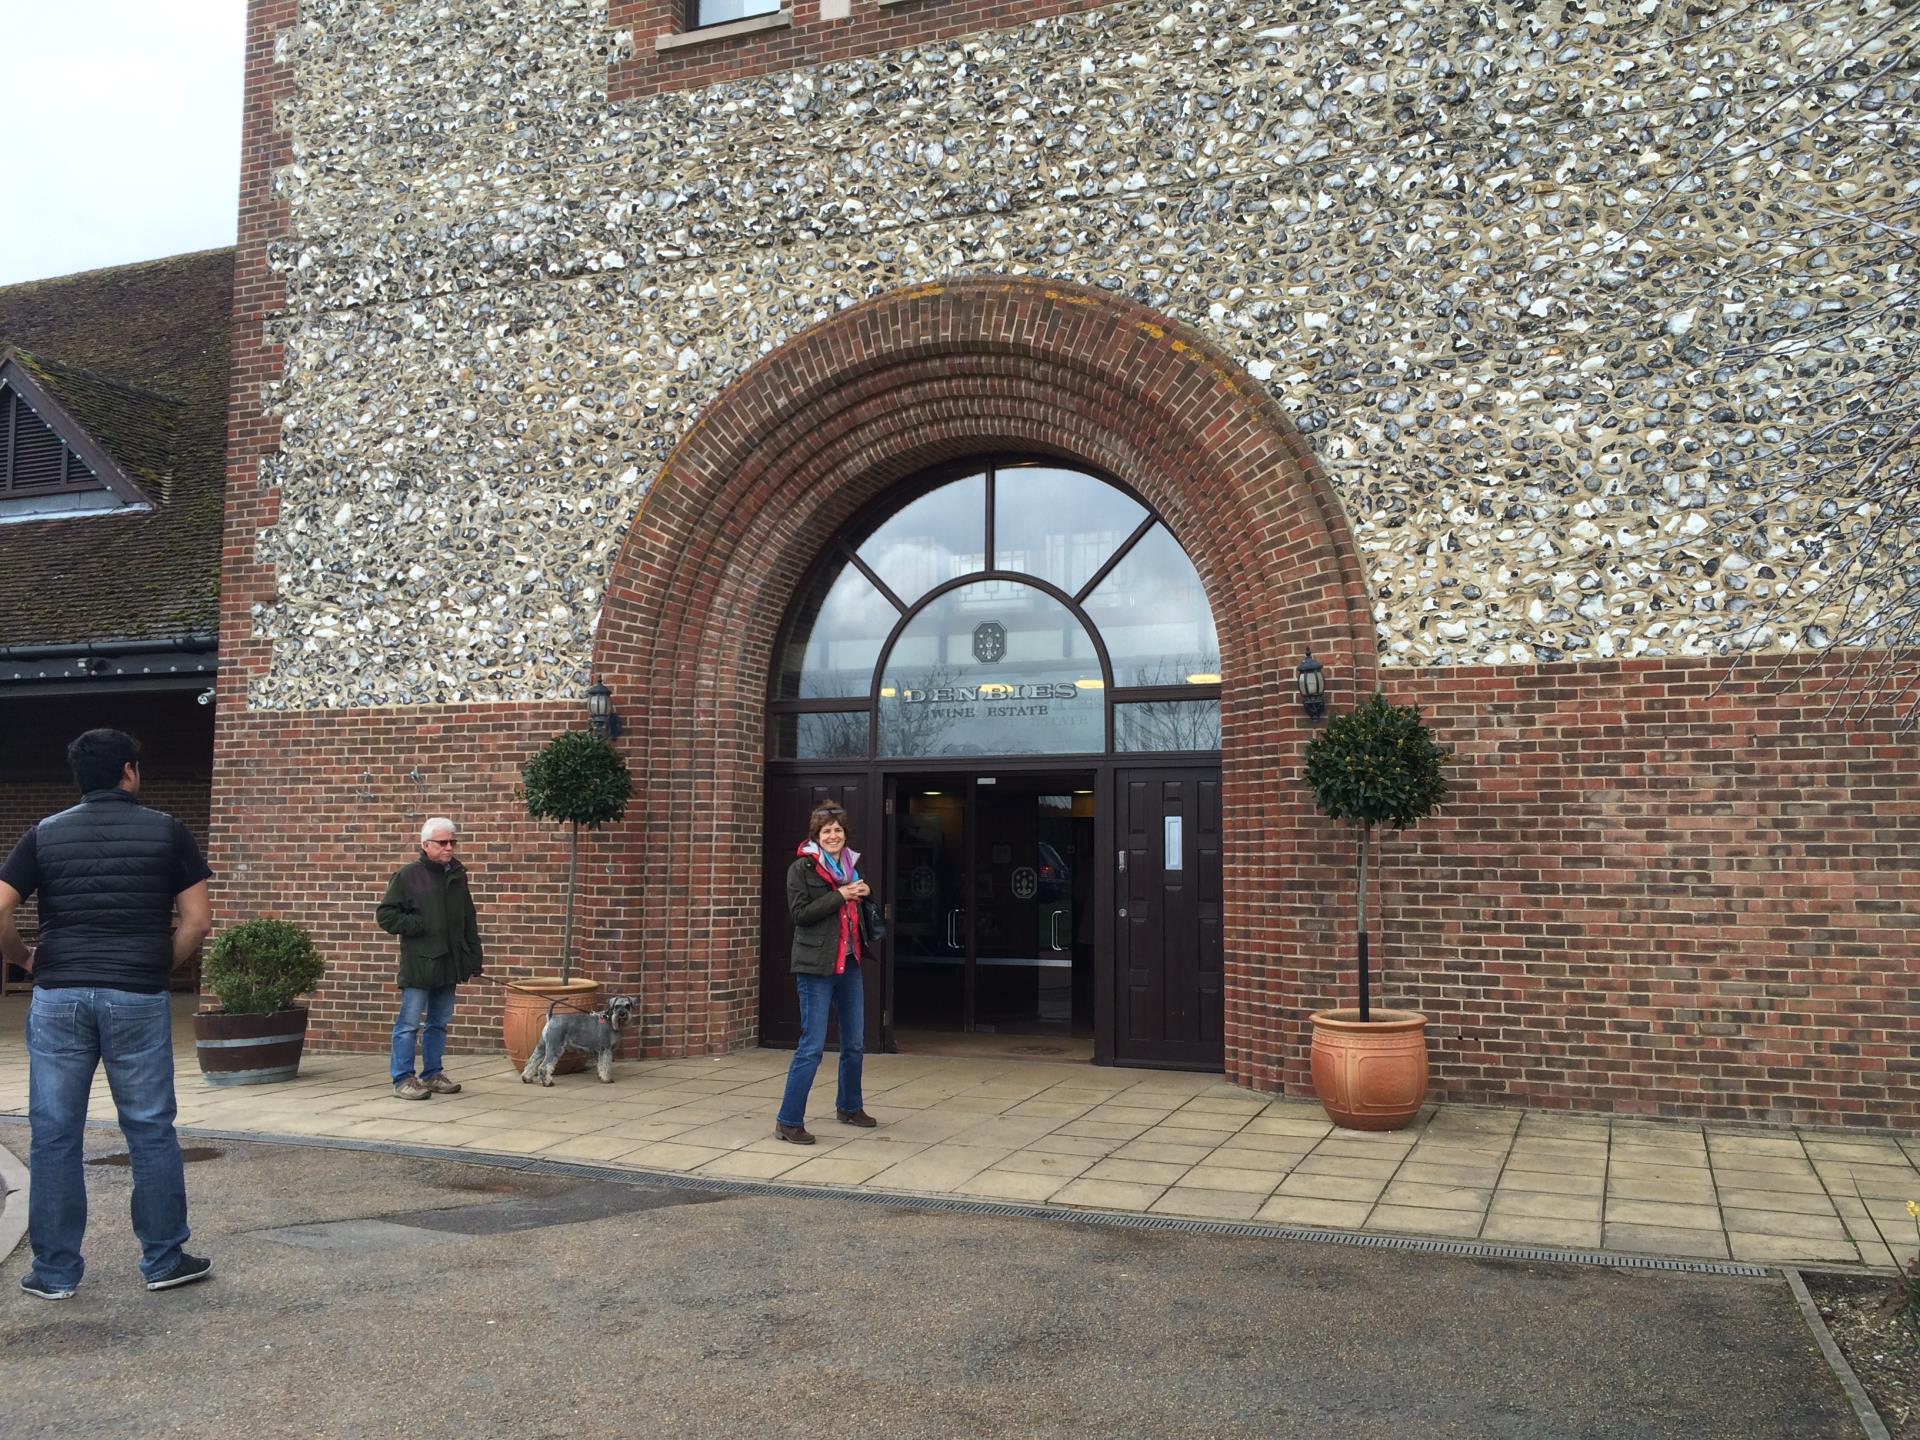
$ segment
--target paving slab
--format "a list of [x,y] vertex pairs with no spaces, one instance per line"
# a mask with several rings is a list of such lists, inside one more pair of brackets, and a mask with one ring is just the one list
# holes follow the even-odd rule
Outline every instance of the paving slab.
[[[1478,1106],[1429,1105],[1406,1132],[1341,1131],[1308,1099],[1258,1095],[1210,1077],[977,1057],[870,1056],[867,1077],[869,1108],[882,1126],[856,1132],[831,1124],[832,1076],[824,1071],[810,1100],[819,1145],[802,1150],[772,1137],[772,1115],[789,1056],[770,1051],[674,1062],[618,1062],[614,1086],[575,1075],[548,1089],[524,1086],[497,1056],[457,1056],[450,1068],[467,1093],[411,1104],[392,1097],[379,1055],[313,1052],[294,1083],[239,1092],[202,1087],[193,1076],[190,1042],[177,1053],[182,1127],[404,1143],[462,1151],[605,1162],[627,1168],[918,1193],[987,1194],[1026,1199],[1055,1183],[1049,1202],[1360,1229],[1379,1211],[1382,1225],[1454,1231],[1475,1216],[1486,1237],[1724,1259],[1730,1230],[1758,1252],[1772,1239],[1817,1248],[1833,1260],[1883,1264],[1904,1239],[1905,1201],[1920,1197],[1919,1143],[1913,1137],[1535,1113]],[[0,1058],[0,1114],[25,1111],[26,1066]],[[97,1116],[112,1114],[103,1081],[93,1088]]]
[[1609,1224],[1650,1226],[1718,1232],[1723,1229],[1720,1211],[1717,1206],[1627,1200],[1608,1197],[1605,1206],[1605,1218]]
[[1589,1221],[1496,1212],[1488,1214],[1480,1232],[1480,1239],[1496,1242],[1584,1250],[1600,1249],[1602,1239],[1602,1227],[1598,1220]]
[[1598,1197],[1603,1194],[1606,1182],[1602,1174],[1566,1174],[1544,1171],[1529,1171],[1508,1169],[1501,1172],[1495,1192],[1528,1192],[1583,1197]]
[[1242,1192],[1217,1190],[1188,1186],[1176,1186],[1167,1191],[1149,1207],[1149,1213],[1211,1219],[1241,1221],[1252,1219],[1265,1201],[1265,1196]]
[[1296,1171],[1281,1180],[1275,1195],[1329,1200],[1373,1202],[1378,1199],[1387,1182],[1383,1179],[1369,1178]]
[[1405,1206],[1382,1203],[1375,1206],[1365,1223],[1365,1229],[1457,1238],[1473,1238],[1478,1236],[1484,1217],[1482,1212]]
[[1487,1208],[1490,1216],[1556,1221],[1591,1229],[1597,1238],[1602,1215],[1602,1201],[1599,1196],[1585,1197],[1543,1192],[1500,1189],[1493,1192]]

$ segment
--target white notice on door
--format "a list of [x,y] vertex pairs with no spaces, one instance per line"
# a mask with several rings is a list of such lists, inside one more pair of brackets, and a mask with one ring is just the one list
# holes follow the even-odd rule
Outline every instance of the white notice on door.
[[1176,815],[1164,817],[1165,837],[1165,856],[1164,869],[1168,871],[1178,871],[1182,869],[1182,817]]

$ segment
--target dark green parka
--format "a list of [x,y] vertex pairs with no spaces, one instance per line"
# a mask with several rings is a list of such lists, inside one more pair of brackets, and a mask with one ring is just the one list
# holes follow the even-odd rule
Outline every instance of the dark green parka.
[[[835,887],[822,877],[812,856],[802,855],[790,867],[787,878],[787,900],[794,927],[790,969],[796,974],[833,976],[838,947],[840,912],[846,902]],[[866,924],[867,914],[864,906],[858,911],[861,925],[860,936],[863,958],[873,956],[875,946]]]
[[483,973],[483,953],[465,868],[457,858],[444,867],[423,857],[395,873],[376,914],[380,928],[399,937],[401,954],[397,983],[398,987],[434,989],[459,983]]

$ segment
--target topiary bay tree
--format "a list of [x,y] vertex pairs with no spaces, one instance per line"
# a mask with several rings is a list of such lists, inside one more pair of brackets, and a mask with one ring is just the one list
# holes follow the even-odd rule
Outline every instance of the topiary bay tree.
[[1377,824],[1402,829],[1435,812],[1449,792],[1443,769],[1452,752],[1438,745],[1416,707],[1392,705],[1378,692],[1352,712],[1334,718],[1305,749],[1306,780],[1323,815],[1355,825],[1359,832],[1358,895],[1358,984],[1360,1021],[1370,1020],[1367,908],[1367,880],[1371,832]]
[[560,977],[563,983],[570,979],[571,947],[576,890],[579,829],[596,829],[621,818],[634,789],[627,764],[613,744],[584,730],[569,730],[557,735],[527,761],[522,770],[527,811],[531,818],[561,821],[570,825],[570,857]]

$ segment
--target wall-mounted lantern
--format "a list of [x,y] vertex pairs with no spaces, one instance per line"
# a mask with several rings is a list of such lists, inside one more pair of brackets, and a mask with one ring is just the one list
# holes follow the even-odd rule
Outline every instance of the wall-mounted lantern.
[[1304,713],[1311,720],[1318,720],[1323,716],[1325,708],[1324,671],[1322,664],[1314,658],[1309,647],[1297,670],[1298,689]]
[[621,717],[613,708],[610,690],[597,677],[587,690],[585,695],[591,727],[595,735],[607,740],[618,739],[623,729]]

